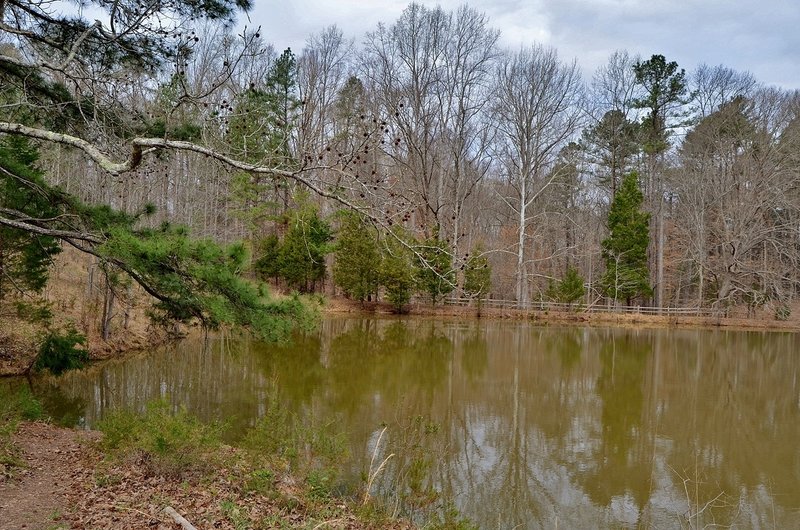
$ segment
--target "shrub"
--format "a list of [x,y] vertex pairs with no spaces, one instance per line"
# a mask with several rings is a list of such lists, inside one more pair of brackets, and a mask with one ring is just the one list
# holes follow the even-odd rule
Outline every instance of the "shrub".
[[11,469],[23,463],[17,457],[17,452],[11,443],[11,435],[15,432],[20,421],[25,420],[31,421],[39,419],[43,416],[42,404],[32,395],[29,387],[25,386],[15,389],[0,385],[0,477],[8,473]]
[[214,465],[221,445],[219,425],[206,425],[190,415],[182,408],[174,413],[167,401],[161,400],[149,404],[144,415],[139,416],[129,411],[117,411],[108,416],[100,422],[99,429],[105,434],[100,446],[112,457],[136,457],[146,466],[148,473],[155,475],[180,475],[186,472],[207,470]]
[[14,390],[0,387],[0,424],[4,427],[10,425],[15,425],[21,420],[33,421],[42,418],[43,414],[43,409],[41,404],[33,395],[27,385]]
[[40,347],[34,367],[37,370],[48,370],[58,376],[65,371],[83,367],[88,360],[88,352],[83,348],[86,343],[86,337],[76,330],[74,326],[70,325],[62,332],[53,330],[48,333]]

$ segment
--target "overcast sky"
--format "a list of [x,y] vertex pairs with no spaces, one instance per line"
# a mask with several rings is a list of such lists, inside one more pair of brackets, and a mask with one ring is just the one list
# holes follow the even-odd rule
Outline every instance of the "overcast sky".
[[[712,65],[722,64],[736,70],[749,71],[761,82],[789,89],[800,89],[800,0],[476,0],[467,5],[488,14],[493,25],[502,32],[501,43],[512,48],[535,42],[554,46],[563,60],[577,59],[587,79],[615,50],[624,49],[648,59],[652,54],[662,54],[690,72],[701,63]],[[392,24],[410,2],[394,0],[254,0],[255,8],[249,15],[249,26],[262,26],[264,37],[279,51],[290,46],[297,54],[301,51],[308,36],[334,23],[359,44],[365,32],[374,29],[378,22]],[[439,6],[452,11],[465,2],[456,0],[443,0],[439,2],[419,2],[431,7]]]

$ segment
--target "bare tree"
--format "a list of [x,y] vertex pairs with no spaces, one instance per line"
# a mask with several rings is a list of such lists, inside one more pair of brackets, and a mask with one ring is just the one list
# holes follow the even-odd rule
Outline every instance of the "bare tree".
[[458,254],[466,203],[489,170],[488,139],[483,123],[499,33],[488,26],[488,17],[467,7],[461,7],[455,13],[411,4],[392,27],[382,26],[369,34],[361,60],[362,74],[368,91],[374,95],[388,122],[386,130],[393,141],[384,149],[401,175],[417,208],[414,220],[421,232],[428,236],[437,231],[441,238],[449,240],[454,253]]
[[738,72],[722,65],[712,66],[701,64],[692,72],[690,79],[698,118],[703,118],[718,110],[723,105],[738,97],[749,97],[758,86],[755,76],[748,72]]
[[636,78],[633,66],[639,60],[638,56],[631,56],[626,50],[619,50],[612,53],[606,64],[598,68],[594,74],[588,90],[587,109],[594,122],[599,122],[608,111],[619,111],[626,119],[631,120],[635,119],[637,114],[633,105],[636,94]]
[[800,263],[798,221],[800,209],[796,190],[800,182],[795,157],[798,142],[797,109],[792,107],[790,94],[774,90],[757,90],[752,99],[737,97],[703,119],[687,136],[680,150],[682,165],[679,181],[674,184],[679,194],[678,234],[697,278],[696,290],[698,306],[708,298],[717,306],[744,301],[752,307],[772,299],[781,304],[792,298],[797,289],[797,268]]
[[320,152],[332,139],[335,133],[334,122],[334,106],[336,99],[350,75],[350,63],[353,51],[353,41],[345,38],[343,32],[334,25],[324,30],[319,34],[311,36],[298,61],[298,80],[299,96],[302,102],[302,112],[298,129],[298,152],[307,153]]
[[529,296],[527,283],[532,263],[529,254],[529,225],[535,214],[530,208],[539,195],[550,185],[557,174],[550,171],[561,149],[580,127],[582,114],[580,106],[583,93],[579,72],[575,62],[565,64],[560,61],[555,50],[537,45],[504,55],[496,73],[496,86],[492,103],[493,123],[497,133],[496,140],[497,152],[507,184],[501,200],[515,213],[517,224],[517,238],[514,252],[517,258],[516,275],[516,296],[519,304],[524,305]]

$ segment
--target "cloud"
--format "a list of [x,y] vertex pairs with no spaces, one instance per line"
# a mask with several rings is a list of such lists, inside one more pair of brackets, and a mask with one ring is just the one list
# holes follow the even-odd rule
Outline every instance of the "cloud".
[[[576,58],[587,78],[616,50],[622,49],[646,57],[659,53],[690,71],[701,63],[722,64],[735,69],[750,71],[762,82],[789,88],[800,88],[800,62],[797,57],[800,46],[800,7],[795,0],[762,0],[757,3],[741,0],[477,0],[468,5],[489,15],[493,26],[501,30],[503,45],[514,48],[536,42],[554,46],[563,60]],[[265,36],[278,50],[289,46],[299,52],[309,36],[334,23],[359,43],[366,32],[374,30],[379,22],[393,23],[409,3],[397,0],[374,1],[368,0],[349,0],[330,2],[315,0],[302,0],[295,2],[257,2],[248,24],[263,26]],[[443,0],[425,3],[452,11],[464,2],[460,0]]]

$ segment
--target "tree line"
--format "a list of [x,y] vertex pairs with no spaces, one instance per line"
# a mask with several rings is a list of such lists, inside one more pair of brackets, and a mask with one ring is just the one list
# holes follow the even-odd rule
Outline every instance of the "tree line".
[[[277,52],[259,30],[232,31],[230,21],[247,2],[141,4],[133,0],[106,6],[109,21],[94,23],[59,15],[55,7],[11,0],[3,3],[0,74],[6,87],[0,130],[6,150],[36,149],[39,159],[3,177],[6,182],[33,182],[32,171],[41,173],[40,193],[65,197],[56,213],[4,191],[0,223],[13,237],[36,238],[42,251],[56,238],[80,245],[149,286],[172,316],[224,320],[238,305],[213,311],[214,302],[241,291],[214,285],[222,272],[206,273],[215,281],[197,282],[192,260],[205,259],[187,235],[234,246],[225,269],[233,275],[249,264],[263,279],[277,279],[290,288],[313,292],[329,278],[352,297],[364,300],[380,292],[401,301],[398,292],[420,290],[434,301],[451,292],[527,301],[539,299],[717,308],[770,305],[785,313],[798,293],[800,246],[800,124],[799,93],[762,85],[750,73],[702,64],[689,73],[660,54],[643,59],[618,50],[589,79],[554,49],[539,44],[504,50],[488,17],[466,5],[452,11],[411,3],[396,21],[381,24],[355,41],[333,26],[309,37],[303,50]],[[174,262],[172,282],[162,282],[159,260],[169,254],[136,247],[145,239],[162,246],[172,239],[171,253],[191,260]],[[189,302],[191,289],[209,289],[217,293],[195,307]],[[0,258],[1,277],[10,277],[19,258]],[[103,205],[109,221],[97,221],[101,210],[76,205]],[[175,15],[166,23],[150,16],[168,11]]]

